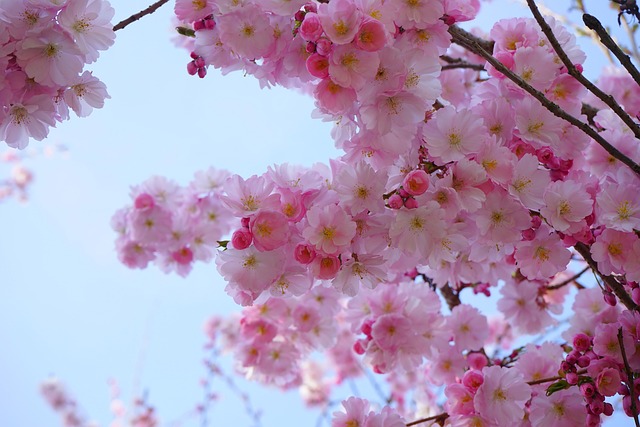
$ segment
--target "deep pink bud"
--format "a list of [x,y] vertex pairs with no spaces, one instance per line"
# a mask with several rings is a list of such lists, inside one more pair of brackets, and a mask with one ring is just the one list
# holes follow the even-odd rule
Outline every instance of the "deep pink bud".
[[155,202],[153,196],[152,196],[147,193],[140,193],[136,198],[134,202],[134,205],[136,209],[143,210],[147,210],[152,208],[155,206]]
[[416,196],[420,195],[426,192],[429,187],[430,182],[429,179],[429,175],[425,171],[421,169],[416,169],[418,170],[413,170],[406,175],[403,181],[403,188],[409,195]]
[[578,382],[578,377],[577,373],[571,372],[570,372],[566,374],[566,381],[571,385],[576,385]]
[[333,44],[328,38],[324,37],[320,37],[316,42],[316,52],[320,55],[324,56],[328,56],[332,50],[332,44]]
[[541,226],[542,222],[542,220],[540,216],[539,216],[536,215],[531,217],[531,226],[533,229],[537,229]]
[[573,345],[574,349],[580,352],[583,352],[587,350],[591,345],[591,338],[587,335],[583,333],[579,333],[574,336],[573,343]]
[[320,38],[323,33],[323,29],[319,18],[316,13],[307,13],[299,28],[299,34],[305,41],[312,42],[316,42]]
[[317,13],[317,6],[315,3],[311,2],[307,2],[304,6],[303,8],[305,12],[308,12]]
[[316,255],[316,253],[313,247],[309,245],[303,244],[298,244],[294,250],[294,258],[302,264],[308,264],[312,262]]
[[584,397],[592,397],[595,393],[595,386],[591,383],[585,383],[580,386],[580,391]]
[[315,43],[311,42],[307,42],[307,43],[305,47],[306,52],[310,54],[313,53],[315,53]]
[[305,11],[301,10],[299,10],[295,13],[294,18],[295,20],[301,22],[299,21],[303,21],[305,17]]
[[359,355],[363,355],[365,352],[366,351],[365,348],[362,343],[361,340],[358,340],[354,343],[353,348],[354,352]]
[[455,17],[448,15],[444,15],[442,18],[443,22],[448,26],[454,25],[456,21]]
[[591,359],[587,356],[583,356],[585,355],[578,357],[577,365],[581,367],[582,368],[584,368],[590,365]]
[[389,207],[393,209],[400,209],[403,205],[403,201],[401,196],[396,193],[391,196],[390,197],[388,201]]
[[613,293],[611,292],[603,292],[604,301],[609,305],[612,306],[616,306],[617,304],[617,299]]
[[198,67],[196,66],[194,61],[192,61],[187,64],[187,70],[190,75],[195,75],[198,71]]
[[636,304],[640,304],[640,288],[637,287],[632,289],[631,294],[632,299]]
[[231,242],[234,248],[240,250],[245,249],[251,245],[253,238],[251,233],[249,229],[244,227],[235,231],[232,235]]
[[410,197],[404,200],[404,206],[408,209],[414,209],[418,207],[418,203],[416,199],[412,197]]
[[250,224],[250,218],[248,217],[243,217],[241,220],[241,226],[245,228],[249,228]]
[[606,402],[604,403],[604,407],[603,414],[606,416],[610,416],[613,414],[614,410],[613,406],[610,403]]
[[191,249],[186,246],[176,251],[171,254],[173,259],[180,265],[187,265],[192,262],[194,257]]
[[474,369],[479,371],[483,369],[488,363],[486,356],[481,353],[471,353],[467,355],[467,362],[470,368]]
[[462,380],[462,384],[469,389],[475,392],[484,382],[484,376],[477,370],[468,370],[464,375]]
[[206,25],[204,21],[202,20],[198,20],[200,21],[195,21],[193,24],[193,29],[196,31],[202,30],[202,29],[206,28]]
[[206,68],[199,68],[197,73],[199,78],[204,78],[206,76],[207,72]]
[[201,68],[205,66],[206,64],[203,58],[200,56],[194,60],[196,67]]
[[535,230],[530,228],[522,231],[521,233],[523,241],[531,241],[535,239],[536,232]]

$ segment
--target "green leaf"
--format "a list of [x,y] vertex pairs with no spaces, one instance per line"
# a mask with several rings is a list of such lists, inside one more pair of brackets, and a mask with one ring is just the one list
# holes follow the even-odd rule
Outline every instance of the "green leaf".
[[546,391],[546,395],[549,396],[556,392],[567,389],[571,386],[570,385],[566,380],[560,380],[557,382],[552,384],[548,387]]
[[176,27],[176,31],[181,35],[189,37],[195,37],[195,32],[193,29],[186,27],[185,27],[179,26],[181,27]]

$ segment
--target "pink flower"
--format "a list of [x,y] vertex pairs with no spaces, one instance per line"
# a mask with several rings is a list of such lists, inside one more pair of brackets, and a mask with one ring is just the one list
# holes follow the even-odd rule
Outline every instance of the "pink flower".
[[640,188],[635,177],[627,182],[623,183],[607,181],[602,186],[596,198],[596,209],[598,222],[612,229],[625,232],[630,232],[634,229],[640,229]]
[[515,260],[523,275],[531,280],[536,279],[546,279],[565,269],[571,258],[571,252],[565,248],[557,234],[553,233],[549,234],[543,231],[538,231],[535,238],[530,241],[522,241],[516,245]]
[[85,62],[90,63],[95,61],[99,55],[98,51],[107,49],[114,43],[115,37],[115,33],[112,28],[111,20],[116,13],[107,0],[76,0],[67,2],[66,6],[61,12],[58,18],[60,25],[72,36],[80,50],[85,56]]
[[481,119],[469,110],[463,110],[457,111],[452,107],[446,107],[437,111],[432,119],[428,122],[424,128],[424,133],[425,143],[431,156],[437,159],[442,163],[460,160],[466,156],[479,152],[482,145],[482,139],[478,136],[487,132],[484,130]]
[[540,210],[540,212],[553,228],[563,232],[569,230],[573,225],[575,229],[580,221],[592,213],[593,207],[593,202],[590,196],[579,183],[571,180],[553,182],[547,188],[543,197],[545,204]]
[[289,223],[286,217],[280,212],[268,210],[259,210],[256,214],[252,216],[250,223],[250,228],[253,238],[253,242],[256,248],[261,251],[270,251],[280,247],[288,241],[290,234]]
[[540,394],[534,397],[531,402],[529,419],[532,427],[584,427],[586,422],[586,409],[583,397],[575,387],[567,390],[562,390],[551,395],[547,396]]
[[355,103],[357,99],[355,90],[351,88],[345,88],[336,83],[330,78],[324,78],[316,87],[314,91],[314,95],[317,101],[316,104],[320,109],[328,113],[338,115],[347,114],[353,110]]
[[79,117],[87,117],[93,110],[93,108],[103,108],[105,99],[110,97],[106,90],[105,84],[95,77],[89,71],[85,71],[81,76],[77,77],[71,82],[70,86],[64,93],[64,100]]
[[10,147],[22,149],[27,146],[30,137],[39,141],[43,139],[47,136],[50,126],[55,126],[55,120],[54,105],[50,96],[44,95],[37,95],[15,103],[8,107],[6,116],[4,120],[0,120],[0,140],[4,140]]
[[355,45],[360,49],[369,52],[373,52],[381,50],[386,45],[386,30],[383,24],[376,19],[366,18],[362,23],[355,37]]
[[524,417],[524,406],[531,396],[530,386],[524,380],[519,372],[512,368],[507,368],[496,366],[483,368],[484,380],[483,384],[479,388],[474,398],[474,403],[478,414],[487,419],[492,421],[501,426],[514,425],[518,424]]
[[347,427],[364,426],[368,415],[369,415],[370,406],[368,401],[364,399],[354,397],[350,397],[342,402],[345,412],[334,412],[331,423],[331,427]]
[[451,329],[455,343],[458,347],[471,350],[479,349],[483,347],[485,342],[489,335],[488,323],[486,317],[479,312],[477,308],[464,304],[455,307],[451,312],[451,316],[447,318],[447,326]]
[[342,45],[350,43],[354,38],[358,30],[363,17],[362,13],[350,0],[333,0],[327,4],[323,3],[318,6],[318,14],[324,30],[329,39],[334,43],[338,45]]
[[303,229],[302,234],[305,239],[316,247],[316,249],[330,255],[337,254],[349,244],[355,235],[356,231],[356,225],[344,211],[342,208],[336,205],[328,205],[323,207],[317,206],[309,210],[306,215],[307,221],[307,226]]
[[41,32],[34,34],[22,41],[16,53],[17,61],[27,74],[37,82],[44,85],[53,87],[58,86],[66,86],[75,80],[82,70],[84,62],[83,55],[71,37],[58,27],[51,27]]
[[378,70],[378,66],[380,62],[378,55],[374,52],[368,52],[356,49],[352,44],[335,46],[330,56],[329,69],[329,74],[334,82],[343,87],[359,90],[364,87],[366,83],[374,78]]
[[613,396],[618,393],[618,390],[621,384],[621,377],[619,369],[607,367],[600,371],[600,372],[595,380],[595,384],[597,388],[598,392],[604,396]]
[[324,32],[320,19],[316,13],[310,12],[305,15],[305,16],[303,21],[299,28],[299,33],[302,38],[306,41],[316,42]]
[[232,233],[231,242],[234,248],[238,250],[242,250],[248,248],[251,244],[253,240],[253,237],[250,230],[248,228],[242,227]]
[[221,41],[228,46],[231,50],[244,59],[253,60],[268,56],[275,42],[274,35],[274,31],[270,23],[267,15],[257,6],[251,3],[247,3],[246,5],[231,13],[225,14],[218,17],[217,22]]
[[425,171],[421,169],[417,169],[410,172],[406,175],[403,181],[403,189],[411,195],[416,196],[420,195],[426,192],[429,187],[430,182],[429,179],[429,175]]
[[541,307],[538,301],[539,286],[535,282],[523,281],[518,283],[512,282],[507,282],[500,291],[502,297],[497,304],[498,309],[504,314],[507,321],[519,332],[531,334],[537,333],[555,322],[546,310]]

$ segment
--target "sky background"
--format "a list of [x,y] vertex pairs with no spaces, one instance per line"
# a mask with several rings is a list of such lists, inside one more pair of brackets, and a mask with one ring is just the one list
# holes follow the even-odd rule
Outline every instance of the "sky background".
[[[31,158],[24,163],[36,173],[27,205],[10,200],[0,204],[0,422],[0,427],[60,426],[57,415],[47,407],[38,392],[38,384],[52,374],[62,380],[89,418],[106,427],[111,419],[108,379],[117,379],[126,402],[146,391],[165,425],[189,412],[204,397],[199,382],[204,374],[202,325],[210,315],[230,313],[239,310],[223,291],[224,285],[213,264],[197,265],[187,279],[162,273],[153,266],[141,271],[128,269],[118,262],[114,248],[115,235],[109,224],[114,211],[130,203],[129,188],[155,175],[163,175],[185,186],[198,170],[221,167],[246,177],[264,172],[269,165],[286,162],[309,165],[338,155],[329,136],[330,125],[311,119],[312,99],[283,89],[260,90],[256,80],[236,72],[223,77],[213,69],[204,80],[187,75],[188,52],[174,47],[170,40],[172,4],[118,32],[115,46],[103,53],[97,63],[86,67],[105,82],[112,99],[86,119],[73,118],[52,130],[44,142],[31,141],[30,147],[41,151],[45,146],[64,145],[69,152]],[[241,385],[249,391],[255,406],[263,409],[262,426],[315,425],[319,412],[307,412],[295,392],[284,395],[258,387]],[[219,383],[213,389],[226,395],[210,412],[211,425],[251,426],[240,401]],[[513,1],[496,0],[486,5],[479,25],[486,30],[500,17],[530,15]],[[147,7],[149,3],[138,0],[114,0],[115,23]],[[606,0],[590,0],[594,13],[615,26],[616,13],[608,9]],[[597,75],[603,63],[597,49],[590,48],[589,76]],[[567,11],[570,1],[553,1],[556,12]],[[199,425],[199,418],[189,418],[183,425]]]

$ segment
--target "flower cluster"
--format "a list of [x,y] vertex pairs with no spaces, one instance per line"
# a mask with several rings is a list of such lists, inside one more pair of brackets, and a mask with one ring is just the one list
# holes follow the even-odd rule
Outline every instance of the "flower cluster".
[[[587,92],[569,72],[534,19],[517,18],[498,21],[489,33],[493,46],[494,65],[452,45],[448,31],[455,22],[474,18],[480,3],[457,1],[332,0],[328,2],[177,0],[176,14],[195,35],[188,72],[203,77],[210,66],[228,72],[241,69],[268,85],[300,88],[314,96],[317,116],[336,122],[332,137],[345,154],[326,165],[302,168],[284,164],[245,179],[237,175],[217,174],[214,187],[189,193],[157,177],[132,191],[133,206],[115,215],[120,257],[128,266],[143,267],[158,253],[163,264],[185,275],[196,258],[207,262],[216,244],[224,246],[214,261],[227,283],[226,292],[244,309],[239,328],[227,330],[228,344],[243,372],[284,388],[309,381],[306,391],[310,401],[326,401],[327,392],[316,365],[301,362],[313,350],[322,349],[350,361],[359,354],[375,372],[386,373],[400,407],[404,395],[401,377],[418,371],[433,388],[444,385],[451,426],[517,425],[526,420],[533,426],[598,424],[612,410],[602,397],[621,392],[629,403],[636,397],[635,388],[624,379],[627,362],[633,373],[639,372],[634,305],[640,303],[640,181],[637,175],[577,128],[552,114],[522,87],[528,84],[569,114],[587,120],[581,111]],[[488,357],[485,347],[510,341],[509,332],[538,335],[554,324],[574,277],[569,264],[577,252],[605,280],[602,289],[585,289],[580,283],[566,340],[583,333],[590,342],[570,352],[561,366],[562,390],[545,394],[545,384],[556,381],[563,348],[558,344],[529,345],[504,357]],[[594,103],[600,110],[591,119],[594,131],[637,163],[640,149],[632,131],[607,106]],[[396,425],[398,414],[371,415],[366,401],[355,399],[344,402],[347,413],[334,416],[334,425]],[[461,292],[468,288],[486,296],[499,287],[498,307],[509,325],[499,333],[476,307],[461,303]],[[552,18],[544,20],[577,70],[585,58],[572,35]],[[612,71],[602,79],[612,92],[624,96],[625,79]],[[228,229],[212,225],[210,211],[232,230],[229,242],[217,242]],[[638,106],[629,97],[622,104],[635,117]],[[505,68],[519,77],[519,85],[504,76]],[[621,298],[629,310],[625,312],[611,306]],[[353,375],[349,369],[338,370],[338,379]],[[354,349],[347,357],[333,344]],[[624,346],[613,340],[622,327]],[[452,312],[446,316],[438,291]],[[208,249],[198,257],[196,247]]]
[[88,71],[83,71],[85,65],[93,62],[99,57],[99,51],[107,49],[114,43],[115,35],[110,24],[114,11],[106,0],[79,0],[45,1],[19,0],[4,3],[0,13],[0,117],[0,140],[5,141],[8,146],[21,149],[27,146],[30,138],[41,140],[47,136],[50,127],[69,118],[69,108],[81,117],[87,116],[95,108],[101,108],[108,96],[105,85]]
[[211,170],[196,174],[194,181],[185,189],[170,181],[159,177],[155,177],[132,189],[131,194],[134,200],[133,206],[126,207],[118,211],[112,220],[112,228],[120,234],[116,244],[119,259],[130,268],[145,268],[152,259],[166,272],[174,271],[183,276],[188,274],[194,261],[210,261],[215,250],[219,245],[219,240],[228,232],[231,217],[227,210],[223,209],[220,198],[220,183],[227,175],[226,171]]

